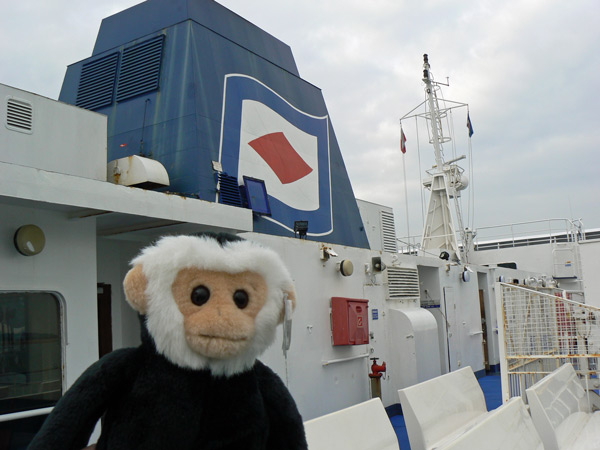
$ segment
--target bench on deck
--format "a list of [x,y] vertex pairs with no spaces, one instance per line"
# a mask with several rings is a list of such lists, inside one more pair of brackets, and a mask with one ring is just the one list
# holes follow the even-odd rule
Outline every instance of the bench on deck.
[[436,448],[453,440],[478,421],[483,419],[487,413],[486,402],[480,386],[471,368],[468,366],[463,368],[403,389],[398,391],[409,438],[411,450],[426,450]]
[[483,418],[450,442],[442,445],[437,449],[442,450],[484,449],[489,450],[544,450],[541,439],[536,429],[521,397],[515,397],[496,409],[485,414]]
[[572,365],[567,363],[557,369],[526,390],[531,415],[535,426],[542,439],[546,450],[579,449],[600,449],[600,412],[592,413],[589,400],[583,387]]
[[328,450],[335,449],[360,450],[399,450],[398,440],[393,427],[379,397],[305,422],[304,426],[309,450]]

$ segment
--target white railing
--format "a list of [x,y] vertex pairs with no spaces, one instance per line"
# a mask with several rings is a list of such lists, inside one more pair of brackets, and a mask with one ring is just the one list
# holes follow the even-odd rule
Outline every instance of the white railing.
[[415,254],[419,251],[421,247],[421,243],[422,235],[412,235],[414,236],[409,236],[396,239],[397,243],[398,251],[401,254]]
[[[555,218],[483,227],[478,227],[474,234],[474,247],[478,250],[496,249],[545,243],[564,242],[578,242],[587,238],[581,219],[574,220],[563,218]],[[397,238],[399,253],[416,253],[421,248],[421,234]],[[459,248],[463,243],[459,241]]]
[[525,390],[558,367],[568,362],[572,363],[577,372],[590,389],[598,389],[598,364],[600,356],[600,308],[587,305],[563,298],[556,293],[543,292],[505,283],[496,283],[496,293],[500,358],[503,402],[518,395],[525,401]]
[[522,246],[544,243],[563,242],[578,242],[585,239],[585,233],[581,219],[575,220],[561,218],[557,219],[548,219],[484,227],[478,227],[476,231],[475,248],[480,250],[489,249]]

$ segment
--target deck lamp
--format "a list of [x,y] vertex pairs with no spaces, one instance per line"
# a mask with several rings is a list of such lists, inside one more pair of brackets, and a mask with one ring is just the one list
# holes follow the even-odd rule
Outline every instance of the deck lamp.
[[41,228],[33,224],[29,224],[20,227],[16,232],[14,236],[14,245],[18,252],[25,256],[33,256],[42,252],[45,246],[45,235]]
[[352,275],[354,270],[353,263],[349,260],[343,260],[339,263],[338,263],[337,267],[342,276],[347,277]]

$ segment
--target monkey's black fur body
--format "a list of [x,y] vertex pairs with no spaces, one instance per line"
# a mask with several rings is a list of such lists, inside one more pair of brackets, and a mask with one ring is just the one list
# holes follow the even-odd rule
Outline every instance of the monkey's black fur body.
[[290,450],[307,448],[302,420],[294,402],[283,382],[274,372],[259,361],[248,371],[229,377],[213,377],[209,370],[192,370],[178,367],[156,352],[153,342],[147,332],[143,332],[141,347],[116,350],[89,367],[59,402],[30,446],[29,450],[79,450],[85,447],[98,419],[103,415],[103,429],[96,450],[208,449],[247,450],[261,449]]

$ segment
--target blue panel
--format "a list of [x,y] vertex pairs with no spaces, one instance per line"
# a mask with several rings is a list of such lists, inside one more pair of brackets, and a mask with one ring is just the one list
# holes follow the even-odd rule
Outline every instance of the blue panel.
[[212,0],[148,0],[124,11],[104,19],[101,25],[92,55],[99,54],[144,36],[152,34],[161,29],[173,26],[183,21],[190,19],[231,41],[266,59],[288,71],[298,76],[296,65],[289,46]]

